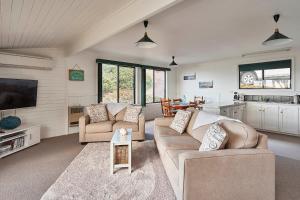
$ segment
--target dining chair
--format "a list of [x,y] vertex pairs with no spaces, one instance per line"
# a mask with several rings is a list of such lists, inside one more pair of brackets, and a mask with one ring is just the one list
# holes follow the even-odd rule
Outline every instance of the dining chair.
[[161,103],[162,113],[164,117],[171,117],[175,116],[176,111],[173,109],[172,108],[171,104],[171,100],[167,98],[161,98],[160,102],[161,100]]
[[171,101],[175,104],[178,104],[182,102],[182,99],[180,98],[176,98]]
[[194,101],[197,105],[201,104],[204,104],[205,102],[204,97],[202,96],[196,96],[194,97]]

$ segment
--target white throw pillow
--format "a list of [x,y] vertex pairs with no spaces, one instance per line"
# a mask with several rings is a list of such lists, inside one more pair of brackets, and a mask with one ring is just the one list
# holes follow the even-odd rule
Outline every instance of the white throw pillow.
[[131,105],[127,106],[123,121],[131,122],[136,123],[138,123],[139,117],[140,111],[141,113],[142,107],[140,106],[134,106]]
[[185,130],[188,124],[191,117],[191,112],[189,111],[178,110],[174,118],[174,119],[171,124],[170,127],[171,128],[175,130],[179,133],[182,134]]
[[228,135],[224,129],[220,126],[218,124],[214,123],[208,129],[206,133],[203,138],[202,143],[199,149],[199,151],[211,151],[220,149],[224,148],[225,145],[228,140]]
[[86,109],[88,114],[90,118],[90,121],[91,123],[95,123],[103,121],[107,121],[108,120],[108,116],[106,108],[106,105],[104,104],[96,104],[94,105],[88,106]]

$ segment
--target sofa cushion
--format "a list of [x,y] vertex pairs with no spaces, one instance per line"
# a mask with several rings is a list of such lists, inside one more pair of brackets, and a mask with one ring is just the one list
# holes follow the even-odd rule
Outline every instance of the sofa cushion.
[[90,122],[93,123],[99,122],[106,121],[108,120],[108,116],[106,108],[106,105],[101,103],[102,104],[97,104],[86,107],[87,112],[90,118]]
[[89,133],[98,133],[111,132],[113,129],[113,121],[104,121],[102,122],[94,123],[86,125],[86,132]]
[[193,130],[193,126],[197,117],[198,113],[199,115],[199,110],[194,110],[192,114],[191,118],[187,127],[186,132],[191,135]]
[[221,149],[223,149],[225,145],[228,140],[228,135],[226,131],[220,126],[216,123],[212,124],[211,124],[203,138],[199,151],[211,151]]
[[165,150],[175,149],[180,150],[186,149],[189,150],[198,150],[200,146],[201,143],[197,140],[188,135],[184,135],[180,136],[175,136],[161,137],[157,140]]
[[211,124],[206,124],[208,125],[204,125],[197,128],[193,130],[192,129],[190,135],[195,139],[196,139],[202,143],[203,139],[203,138]]
[[115,117],[116,121],[123,121],[124,120],[124,116],[127,108],[125,108],[119,112]]
[[[173,129],[169,128],[171,127],[163,126],[156,126],[155,129],[156,129],[155,131],[155,135],[159,137],[172,136],[179,136],[178,132]],[[184,135],[183,133],[182,135]]]
[[168,156],[170,157],[177,169],[179,169],[179,154],[187,152],[193,152],[196,150],[168,150],[167,153]]
[[170,127],[171,128],[175,130],[179,133],[182,134],[185,130],[189,122],[191,116],[191,112],[189,111],[178,110],[174,118],[174,119],[171,124]]
[[139,117],[140,111],[141,113],[142,107],[140,106],[136,106],[128,105],[124,117],[124,121],[136,123],[138,123]]
[[111,121],[115,121],[116,120],[116,116],[114,116],[108,111],[107,110],[108,115],[108,119]]
[[133,132],[137,132],[138,130],[138,123],[135,123],[123,121],[118,121],[114,124],[113,125],[113,131],[115,131],[117,129],[124,128],[126,129],[131,128]]
[[225,147],[225,148],[230,149],[237,149],[252,148],[256,146],[258,142],[258,137],[259,135],[257,131],[253,128],[243,123],[231,120],[221,120],[219,123],[222,128],[228,133],[229,137],[228,141]]

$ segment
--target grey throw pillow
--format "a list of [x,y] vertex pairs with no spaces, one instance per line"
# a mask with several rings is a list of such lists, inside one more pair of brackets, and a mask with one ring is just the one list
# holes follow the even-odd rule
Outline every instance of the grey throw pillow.
[[108,120],[108,116],[106,108],[106,105],[104,104],[97,104],[89,106],[86,109],[88,114],[90,118],[91,123],[95,123],[103,121],[107,121]]
[[123,121],[131,122],[136,123],[138,123],[139,117],[139,115],[142,109],[142,106],[136,106],[130,105],[128,106],[127,106]]

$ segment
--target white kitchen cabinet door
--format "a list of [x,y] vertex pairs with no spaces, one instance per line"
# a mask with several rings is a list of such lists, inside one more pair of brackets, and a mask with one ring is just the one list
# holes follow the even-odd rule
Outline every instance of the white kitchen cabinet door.
[[233,118],[238,120],[242,121],[243,111],[241,106],[236,106],[234,107],[233,108]]
[[228,117],[232,117],[230,115],[230,107],[222,107],[224,108],[220,108],[220,115]]
[[260,104],[251,102],[248,102],[246,106],[246,123],[251,126],[255,128],[261,128],[261,110],[260,112],[261,107]]
[[296,134],[299,134],[299,110],[298,106],[290,105],[281,105],[279,108],[279,127],[281,132]]
[[279,129],[279,106],[276,104],[262,104],[261,108],[262,116],[262,126],[261,128],[265,130],[278,131]]

